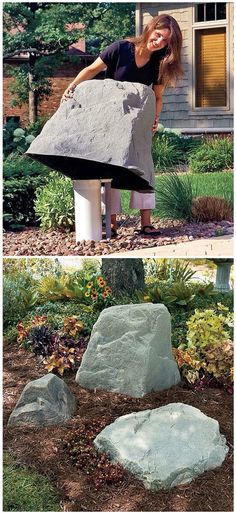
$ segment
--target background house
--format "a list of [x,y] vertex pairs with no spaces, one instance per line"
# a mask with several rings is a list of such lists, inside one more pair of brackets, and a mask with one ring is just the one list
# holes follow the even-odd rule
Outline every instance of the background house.
[[152,16],[163,13],[167,13],[173,16],[179,23],[183,36],[183,45],[182,56],[185,75],[175,90],[167,89],[164,95],[163,109],[160,120],[166,127],[179,128],[183,132],[231,132],[233,128],[233,44],[234,9],[233,2],[210,2],[206,3],[200,2],[145,2],[136,4],[136,33],[140,34]]

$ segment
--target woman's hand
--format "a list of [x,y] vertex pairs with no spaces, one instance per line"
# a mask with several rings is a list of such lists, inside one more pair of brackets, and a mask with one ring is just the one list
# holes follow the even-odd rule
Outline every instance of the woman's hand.
[[74,84],[70,84],[64,92],[61,99],[61,104],[64,101],[73,97],[74,89],[75,91],[76,85]]
[[157,131],[158,127],[159,118],[157,117],[156,117],[153,124],[152,128],[153,136],[156,131]]

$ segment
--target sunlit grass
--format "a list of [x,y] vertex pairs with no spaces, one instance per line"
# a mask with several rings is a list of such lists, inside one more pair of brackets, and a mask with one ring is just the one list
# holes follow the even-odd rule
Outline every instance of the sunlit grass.
[[[229,172],[213,172],[215,173],[189,174],[188,175],[191,181],[193,190],[194,196],[214,196],[223,197],[229,200],[233,200],[233,173]],[[131,209],[129,207],[129,203],[130,193],[127,191],[121,191],[122,204],[123,212],[127,214],[136,214],[139,210]],[[156,176],[156,200],[158,196],[158,190],[162,189],[164,182],[168,176],[168,174],[162,174]],[[152,211],[154,216],[159,216],[158,208]]]
[[3,467],[3,511],[8,512],[45,512],[52,511],[57,512],[61,511],[60,504],[55,489],[46,478],[27,468],[19,466],[14,463],[9,455],[5,452],[4,456]]

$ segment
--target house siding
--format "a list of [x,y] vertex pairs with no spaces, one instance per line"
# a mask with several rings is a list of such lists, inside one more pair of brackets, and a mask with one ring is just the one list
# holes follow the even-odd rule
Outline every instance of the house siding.
[[178,86],[174,89],[170,88],[166,89],[164,96],[163,107],[160,120],[166,127],[190,130],[199,129],[232,129],[234,124],[233,115],[233,28],[234,21],[233,3],[227,3],[227,43],[229,84],[228,87],[228,104],[227,108],[204,110],[195,109],[193,99],[194,91],[193,54],[194,56],[193,39],[193,17],[194,3],[188,3],[172,2],[168,3],[162,2],[150,3],[137,3],[136,21],[137,33],[140,33],[153,16],[163,13],[169,14],[173,16],[179,24],[183,35],[182,61],[184,73],[184,77],[179,81]]

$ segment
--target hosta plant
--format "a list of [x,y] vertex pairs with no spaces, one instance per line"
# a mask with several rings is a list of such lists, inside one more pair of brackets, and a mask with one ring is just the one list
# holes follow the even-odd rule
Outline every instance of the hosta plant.
[[143,296],[144,301],[150,301],[154,303],[163,303],[167,306],[173,304],[181,306],[186,307],[193,302],[195,295],[193,292],[192,287],[187,285],[184,281],[177,282],[161,284],[158,284],[152,288],[148,288],[147,293]]

